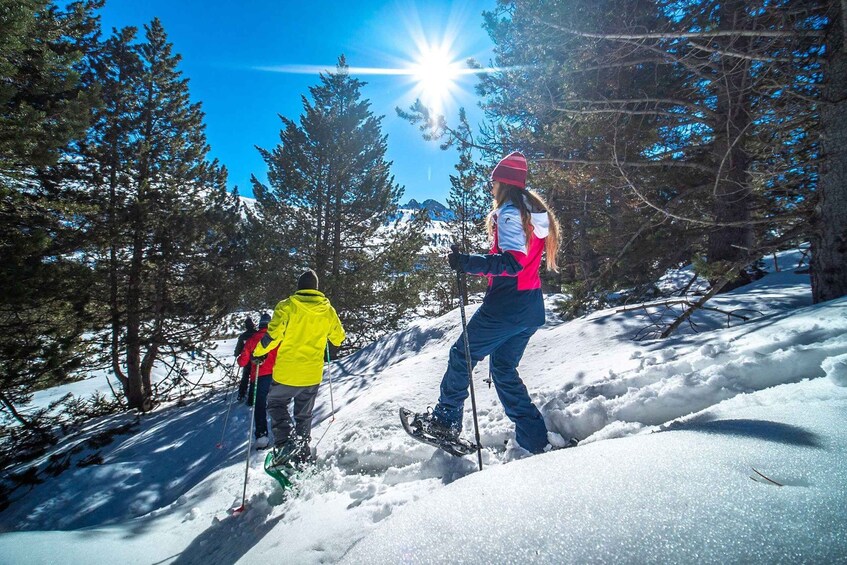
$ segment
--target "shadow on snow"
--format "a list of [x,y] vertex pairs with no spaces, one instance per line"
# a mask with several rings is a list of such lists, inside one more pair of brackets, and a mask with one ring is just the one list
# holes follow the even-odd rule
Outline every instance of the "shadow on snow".
[[660,431],[691,431],[744,437],[802,447],[823,448],[823,444],[819,435],[800,427],[783,423],[765,420],[747,419],[728,419],[712,420],[707,414],[701,417],[682,422],[674,422],[663,427]]

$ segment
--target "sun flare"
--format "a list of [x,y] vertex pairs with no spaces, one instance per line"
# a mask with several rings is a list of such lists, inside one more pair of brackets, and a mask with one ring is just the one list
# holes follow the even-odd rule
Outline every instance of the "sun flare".
[[423,44],[418,46],[419,52],[411,68],[413,80],[415,81],[418,95],[423,103],[436,113],[442,113],[447,105],[449,105],[458,87],[457,81],[462,73],[462,65],[456,61],[448,46]]
[[[500,72],[505,69],[492,66],[470,65],[466,63],[469,59],[478,60],[485,52],[475,52],[469,48],[466,31],[468,24],[477,16],[459,5],[452,7],[448,18],[436,25],[434,20],[444,20],[439,15],[428,12],[422,15],[415,10],[405,11],[386,25],[385,35],[390,39],[391,48],[385,51],[378,50],[374,58],[385,66],[378,63],[372,66],[348,66],[345,71],[351,75],[366,76],[394,76],[399,77],[405,87],[394,103],[395,107],[408,107],[410,94],[429,110],[434,125],[440,117],[450,115],[463,102],[473,99],[468,87],[474,75]],[[259,70],[282,73],[304,74],[335,73],[335,65],[284,64],[280,65],[253,67]]]

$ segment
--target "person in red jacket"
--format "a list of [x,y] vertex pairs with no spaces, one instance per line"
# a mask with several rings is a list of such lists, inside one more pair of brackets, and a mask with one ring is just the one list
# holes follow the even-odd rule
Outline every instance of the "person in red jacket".
[[[250,383],[247,395],[247,404],[252,405],[254,398],[254,386],[256,387],[255,394],[255,444],[258,449],[266,449],[269,445],[266,405],[268,394],[272,380],[272,375],[278,349],[273,349],[258,366],[258,382],[256,382],[256,367],[250,367]],[[250,364],[253,350],[267,332],[267,328],[271,318],[269,314],[262,314],[258,331],[248,338],[238,359],[239,366],[246,367]]]
[[[245,342],[257,331],[252,318],[248,316],[244,321],[244,325],[245,331],[239,335],[235,349],[234,356],[237,360],[244,349]],[[248,387],[251,369],[248,365],[243,368],[241,377],[239,383],[237,400],[239,403],[244,402]]]

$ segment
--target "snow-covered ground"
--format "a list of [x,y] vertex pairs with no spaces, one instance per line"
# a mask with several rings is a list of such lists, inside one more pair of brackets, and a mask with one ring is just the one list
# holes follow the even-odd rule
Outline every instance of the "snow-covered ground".
[[448,563],[614,562],[637,563],[847,563],[847,427],[847,298],[811,307],[807,276],[787,270],[800,254],[782,254],[780,271],[708,303],[724,311],[748,312],[750,320],[743,323],[716,311],[697,314],[697,335],[686,325],[678,336],[662,341],[632,341],[650,319],[644,309],[605,310],[565,324],[552,320],[532,338],[520,370],[551,431],[584,439],[579,447],[530,457],[513,443],[513,431],[493,391],[484,384],[487,366],[474,371],[486,470],[477,473],[475,458],[456,459],[409,439],[398,425],[399,406],[421,409],[434,404],[450,344],[461,335],[458,310],[391,335],[330,367],[337,418],[331,421],[329,386],[323,386],[316,412],[319,463],[287,499],[262,469],[259,456],[250,458],[247,512],[231,517],[226,510],[240,504],[245,470],[244,450],[249,414],[245,406],[233,406],[223,447],[217,450],[227,410],[227,395],[221,390],[182,407],[167,407],[140,418],[137,426],[103,447],[95,440],[104,429],[135,420],[127,415],[95,421],[83,435],[63,441],[55,451],[66,454],[69,470],[12,496],[12,505],[0,515],[0,561],[14,563]]

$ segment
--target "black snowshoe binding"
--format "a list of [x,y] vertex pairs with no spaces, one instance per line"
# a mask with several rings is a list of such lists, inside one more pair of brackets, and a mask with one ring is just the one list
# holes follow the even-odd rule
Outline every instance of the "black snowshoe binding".
[[414,413],[407,409],[400,407],[400,418],[404,429],[411,437],[421,442],[438,448],[452,455],[460,457],[474,453],[479,449],[477,445],[460,437],[458,431],[444,426],[435,420],[431,412],[423,413]]
[[313,463],[314,461],[309,444],[311,437],[298,437],[287,441],[281,448],[275,448],[266,455],[264,465],[266,473],[276,479],[284,489],[290,487],[297,475],[305,469],[309,463]]
[[304,438],[298,437],[288,441],[279,448],[273,449],[269,462],[271,467],[278,468],[286,468],[299,470],[312,460],[309,444],[310,438]]

